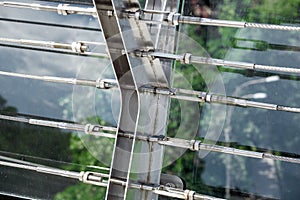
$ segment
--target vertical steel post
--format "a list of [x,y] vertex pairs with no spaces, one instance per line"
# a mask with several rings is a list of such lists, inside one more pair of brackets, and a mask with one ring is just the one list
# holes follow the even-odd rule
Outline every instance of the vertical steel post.
[[[115,14],[116,12],[112,1],[108,0],[95,0],[94,5],[96,6],[98,18],[103,29],[104,29],[103,33],[106,41],[113,66],[115,74],[119,83],[121,94],[121,104],[122,104],[117,133],[121,131],[127,131],[136,133],[136,126],[139,110],[139,97],[137,87],[135,82],[127,53],[123,54],[126,49],[122,36],[118,20]],[[110,177],[108,186],[106,199],[124,199],[126,196],[128,184],[124,186],[115,184],[110,181],[112,179],[120,179],[128,183],[130,164],[132,157],[132,153],[134,144],[134,140],[126,138],[117,137],[115,144],[111,167]],[[122,85],[128,85],[131,89],[125,89]]]
[[[146,57],[136,57],[133,55],[136,50],[141,51],[149,51],[154,50],[154,46],[145,23],[134,18],[128,18],[124,16],[124,12],[131,12],[133,13],[141,9],[137,0],[94,0],[94,4],[97,10],[97,14],[104,34],[113,65],[120,87],[122,99],[122,106],[118,130],[150,135],[165,135],[169,105],[169,99],[166,95],[151,93],[139,93],[138,88],[142,86],[147,86],[163,88],[169,88],[169,82],[161,65],[158,59],[152,60]],[[120,179],[128,183],[129,179],[137,181],[147,184],[159,184],[163,155],[163,147],[158,144],[152,143],[145,141],[137,141],[121,137],[117,137],[115,146],[110,179]],[[107,193],[107,199],[126,199],[127,195],[128,184],[123,186],[118,185],[110,181]],[[158,196],[150,191],[143,191],[135,190],[130,192],[130,199],[156,199]],[[134,88],[134,90],[128,89],[128,85]]]

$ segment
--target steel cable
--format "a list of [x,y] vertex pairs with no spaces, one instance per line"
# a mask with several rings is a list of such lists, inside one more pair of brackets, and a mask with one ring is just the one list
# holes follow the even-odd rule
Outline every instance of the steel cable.
[[250,23],[246,22],[245,24],[245,28],[252,28],[269,29],[276,30],[293,31],[300,31],[300,27],[291,26],[279,25],[266,24],[254,23]]

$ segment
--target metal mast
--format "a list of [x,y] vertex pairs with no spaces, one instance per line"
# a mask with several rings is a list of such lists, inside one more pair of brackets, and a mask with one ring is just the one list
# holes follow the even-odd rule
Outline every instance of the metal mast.
[[[122,106],[119,124],[119,130],[134,132],[138,131],[144,134],[153,135],[164,134],[165,130],[159,130],[155,127],[165,127],[167,118],[167,110],[162,111],[157,108],[162,105],[168,109],[168,98],[163,95],[149,95],[138,93],[138,87],[142,85],[150,85],[167,88],[169,85],[159,61],[150,62],[149,58],[138,57],[134,57],[129,54],[132,50],[138,50],[146,51],[154,49],[146,24],[134,18],[127,18],[123,16],[123,11],[137,11],[141,9],[137,0],[129,1],[105,0],[107,1],[94,0],[94,6],[96,7],[98,16],[107,44],[110,55],[120,87],[122,95]],[[129,176],[132,170],[131,162],[135,162],[134,171],[138,178],[137,179],[145,183],[152,184],[158,184],[160,179],[160,171],[163,153],[162,147],[157,144],[150,144],[146,142],[140,142],[141,150],[137,151],[134,149],[135,139],[135,133],[131,141],[118,135],[114,152],[114,156],[112,164],[112,169],[109,180],[120,179],[128,183],[123,186],[118,185],[110,180],[107,195],[107,199],[125,199],[128,188]],[[136,195],[143,199],[156,199],[157,195],[147,191],[144,192],[136,191],[141,194],[129,194]],[[140,123],[146,120],[149,115],[151,120],[146,127],[143,127]],[[134,155],[142,154],[146,155],[143,160],[137,161]],[[129,89],[125,89],[127,85],[135,86],[135,90]],[[131,110],[129,113],[125,111],[131,106]],[[116,40],[118,45],[114,44]]]

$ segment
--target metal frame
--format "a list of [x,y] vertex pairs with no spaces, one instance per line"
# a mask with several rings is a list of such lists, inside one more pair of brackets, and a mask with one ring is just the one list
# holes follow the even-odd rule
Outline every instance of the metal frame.
[[[172,188],[161,183],[161,171],[163,152],[163,146],[169,146],[188,149],[195,151],[205,150],[253,158],[277,160],[300,164],[300,159],[291,157],[277,156],[271,153],[257,152],[203,143],[199,140],[188,140],[166,137],[166,128],[170,98],[200,102],[227,104],[236,106],[249,107],[279,111],[300,112],[299,108],[287,107],[273,104],[250,101],[233,97],[229,97],[203,92],[172,88],[170,82],[172,72],[170,66],[173,61],[179,61],[185,64],[196,63],[256,70],[264,70],[294,73],[300,73],[300,69],[260,65],[251,63],[228,61],[195,56],[188,52],[182,55],[153,52],[157,49],[165,49],[159,45],[161,27],[165,25],[172,28],[170,32],[174,33],[175,27],[181,23],[242,28],[256,28],[300,31],[299,27],[272,25],[209,19],[184,16],[170,9],[166,12],[167,0],[161,0],[162,9],[158,10],[159,5],[154,6],[155,0],[147,1],[145,9],[141,9],[138,0],[93,0],[94,7],[80,7],[61,4],[54,6],[13,2],[0,2],[0,6],[36,9],[45,11],[56,12],[63,15],[76,14],[97,16],[103,32],[118,83],[113,80],[85,80],[69,78],[45,76],[39,76],[0,71],[0,75],[23,78],[27,78],[50,82],[78,85],[91,86],[100,89],[107,89],[119,86],[121,93],[122,107],[117,128],[88,124],[84,125],[31,118],[26,118],[0,115],[0,119],[36,125],[84,132],[88,134],[115,139],[115,143],[110,174],[103,174],[92,172],[75,172],[40,166],[33,163],[9,159],[5,161],[0,161],[0,165],[30,170],[42,173],[66,177],[90,184],[107,187],[106,199],[125,199],[129,197],[137,199],[157,199],[158,195],[186,199],[216,199],[208,196],[197,194],[193,191],[180,188]],[[99,45],[92,42],[74,42],[70,44],[45,41],[0,38],[0,42],[4,42],[6,46],[18,44],[17,48],[25,48],[37,50],[54,49],[60,53],[69,53],[81,55],[90,55],[107,58],[107,54],[91,54],[94,52],[87,52],[89,44]],[[152,42],[147,24],[158,25],[158,30],[155,46]],[[84,1],[86,5],[91,5],[88,1]],[[167,41],[175,41],[167,37]],[[31,23],[26,20],[21,23]],[[168,59],[162,62],[158,59]],[[103,132],[116,132],[116,134]],[[140,148],[135,148],[137,143]],[[146,120],[148,124],[142,124]],[[81,1],[70,1],[77,3]]]
[[[120,120],[119,130],[134,132],[138,131],[140,133],[150,135],[164,135],[166,130],[169,99],[167,96],[159,94],[153,94],[138,93],[138,87],[145,85],[169,88],[169,83],[161,66],[159,60],[154,61],[146,57],[136,57],[129,54],[129,52],[138,51],[148,52],[154,49],[146,24],[134,18],[127,18],[123,16],[123,11],[134,12],[141,10],[138,1],[103,1],[95,0],[94,4],[97,9],[97,12],[107,44],[114,67],[116,75],[118,79],[122,95],[122,108]],[[146,141],[139,141],[139,148],[134,150],[135,137],[129,141],[123,138],[118,135],[112,165],[111,180],[116,179],[122,179],[128,181],[128,176],[132,170],[137,180],[146,184],[159,184],[160,180],[161,169],[163,153],[163,148],[159,144],[149,143]],[[123,187],[110,182],[107,194],[107,199],[125,199],[127,190],[128,184]],[[148,191],[141,191],[137,190],[130,195],[137,195],[142,199],[156,199],[157,195]],[[135,86],[135,91],[123,89],[129,86]],[[126,111],[129,106],[135,106],[135,108],[128,113]],[[133,101],[128,98],[133,92],[135,97]],[[135,163],[134,169],[129,168],[131,161]],[[125,156],[123,150],[132,153]],[[142,125],[144,121],[148,122],[146,126]],[[130,123],[131,127],[123,127]],[[162,112],[161,108],[167,109]],[[116,41],[121,45],[116,45]],[[134,116],[134,120],[129,116]],[[119,172],[120,167],[123,172]],[[150,121],[146,119],[150,117]],[[163,130],[159,129],[163,126]],[[124,148],[125,143],[127,146]],[[131,148],[128,147],[129,143]]]
[[[117,18],[115,15],[116,11],[112,1],[93,1],[96,8],[99,21],[103,31],[104,36],[106,40],[108,49],[117,79],[120,86],[125,84],[131,86],[131,89],[125,89],[121,86],[120,88],[122,104],[121,112],[119,118],[119,122],[113,155],[110,173],[108,183],[108,187],[106,197],[108,199],[125,199],[128,187],[129,179],[128,181],[135,139],[131,140],[123,137],[119,137],[118,134],[121,131],[128,131],[136,133],[138,116],[140,107],[138,90],[134,79],[129,59],[127,54],[124,54],[124,49],[126,52],[126,49]],[[115,184],[112,180],[116,179],[125,182],[125,185]],[[112,40],[117,41],[117,43],[112,43]]]

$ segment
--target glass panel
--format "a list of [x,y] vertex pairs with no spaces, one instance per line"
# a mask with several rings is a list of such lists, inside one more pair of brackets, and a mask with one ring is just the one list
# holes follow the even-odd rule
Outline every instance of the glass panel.
[[[166,173],[171,173],[184,179],[188,188],[204,194],[231,199],[259,198],[284,199],[295,199],[298,195],[297,184],[300,178],[299,173],[300,165],[266,159],[256,159],[211,152],[207,154],[201,150],[200,153],[187,151],[181,158],[163,170]],[[198,137],[205,142],[247,150],[271,153],[278,155],[299,158],[298,138],[296,133],[299,128],[298,118],[300,114],[266,110],[255,108],[247,108],[232,106],[213,110],[216,105],[205,103],[200,108],[199,130]],[[181,40],[179,45],[195,55],[200,56],[208,55],[212,58],[253,63],[264,65],[298,68],[299,58],[299,44],[298,31],[281,31],[249,28],[241,29],[206,26],[184,25],[181,29],[201,45],[200,51],[186,48],[187,44],[186,40]],[[244,98],[256,101],[296,107],[300,106],[297,100],[299,87],[297,75],[290,73],[280,73],[237,69],[232,67],[218,67],[219,74],[211,74],[212,79],[221,76],[226,95]],[[186,1],[185,8],[185,15],[249,22],[277,24],[292,26],[297,26],[299,22],[299,14],[297,10],[299,6],[299,1],[290,1],[286,2],[278,1],[217,1],[211,0],[209,1]],[[207,72],[202,73],[196,70],[202,67],[207,70],[206,66],[185,66],[177,63],[177,71],[187,78],[195,90],[202,90],[221,94],[220,87],[215,87],[216,82],[203,78]],[[179,119],[189,119],[192,114],[188,113],[184,116],[178,112],[178,106],[175,101],[171,106],[171,111],[169,125],[169,132],[175,131],[180,126]],[[217,132],[217,125],[221,125],[221,133]],[[174,81],[174,86],[183,82]],[[226,113],[226,120],[221,120]],[[192,120],[188,121],[192,124],[196,122]]]
[[[101,90],[94,87],[67,84],[63,83],[0,75],[0,115],[13,116],[23,119],[35,119],[73,124],[99,124],[116,128],[118,122],[119,108],[119,92],[118,88],[110,90]],[[5,120],[0,120],[0,161],[13,162],[24,164],[33,164],[79,172],[83,170],[108,173],[114,140],[85,134],[84,130],[76,131],[53,128]],[[0,40],[0,58],[1,64],[0,71],[40,76],[40,77],[69,78],[86,80],[115,79],[114,74],[108,59],[94,56],[79,55],[70,51],[18,44],[14,44]],[[45,41],[69,44],[76,42],[84,41],[104,43],[97,18],[91,16],[75,15],[62,16],[54,12],[49,12],[26,9],[7,8],[0,6],[0,38],[21,39],[39,41]],[[31,171],[1,166],[0,172],[0,193],[10,195],[41,199],[79,199],[83,198],[90,199],[104,199],[106,188],[79,183],[77,179],[64,178]],[[105,53],[105,46],[92,43],[88,51],[96,53]],[[29,1],[23,3],[37,3],[49,5],[49,2]],[[50,3],[50,5],[59,5],[56,3]]]
[[[36,119],[69,124],[99,124],[111,127],[117,127],[120,107],[120,96],[118,88],[107,90],[96,90],[96,80],[107,79],[115,79],[109,60],[105,58],[106,50],[102,44],[104,40],[97,19],[91,16],[76,15],[62,16],[54,12],[0,7],[0,59],[1,63],[0,71],[31,75],[40,78],[21,78],[14,74],[0,75],[0,114],[25,119]],[[299,68],[299,37],[297,31],[289,31],[252,28],[229,28],[213,26],[180,25],[178,35],[173,27],[166,24],[148,26],[156,50],[171,54],[176,48],[176,54],[197,56],[249,63],[257,69],[237,69],[231,66],[216,66],[200,64],[184,64],[186,57],[172,66],[170,59],[160,59],[167,79],[174,88],[207,92],[236,97],[258,102],[295,107],[300,107],[298,102],[299,78],[298,74],[259,70],[257,65]],[[263,152],[285,157],[300,158],[298,144],[299,114],[258,108],[251,108],[171,99],[169,107],[167,136],[183,139],[190,141],[195,139],[207,144],[255,152]],[[299,193],[297,184],[300,179],[300,165],[287,162],[238,156],[201,150],[197,152],[177,147],[164,146],[162,173],[176,175],[185,183],[187,189],[194,190],[198,193],[229,199],[297,199]],[[85,170],[101,172],[108,174],[115,140],[86,134],[86,126],[78,131],[40,126],[6,120],[0,120],[0,161],[37,166],[46,166],[78,172]],[[268,1],[193,0],[189,1],[156,1],[156,6],[163,10],[183,10],[183,14],[189,16],[227,20],[295,26],[299,25],[299,0],[282,1],[278,0]],[[80,183],[78,180],[43,174],[33,171],[0,166],[0,194],[45,199],[103,199],[107,189]],[[39,47],[2,42],[4,38],[59,42],[73,45],[72,42],[89,41],[93,42],[88,50],[99,55],[79,55],[75,52],[48,48],[42,51]],[[95,81],[93,87],[76,85],[54,82],[60,78],[69,78]],[[150,98],[143,94],[142,122],[138,130],[146,129],[149,109],[146,105]],[[141,160],[146,157],[137,157],[133,161],[133,169],[142,168]],[[140,198],[135,189],[129,189],[127,199]],[[137,141],[136,151],[146,151],[145,142]],[[137,174],[131,173],[131,180],[142,182]],[[168,106],[164,105],[157,110],[166,112]],[[143,7],[151,1],[139,0]],[[34,3],[50,3],[45,1],[28,1]],[[82,3],[86,5],[91,3],[87,0]],[[55,0],[51,5],[59,5]],[[233,103],[245,101],[232,100]],[[158,199],[167,199],[161,195]],[[180,142],[172,144],[179,146]]]

